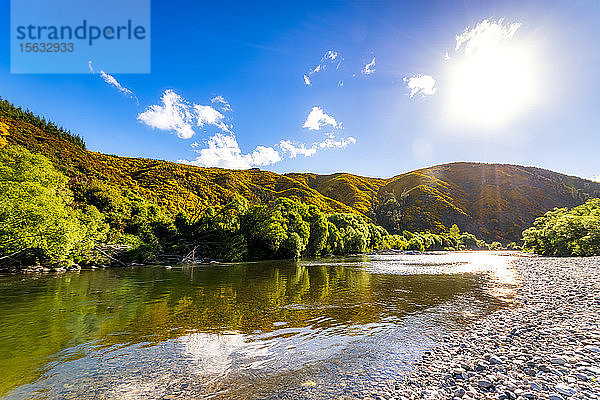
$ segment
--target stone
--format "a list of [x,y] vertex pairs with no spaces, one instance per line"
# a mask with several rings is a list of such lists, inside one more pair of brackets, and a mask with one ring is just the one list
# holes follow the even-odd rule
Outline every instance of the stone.
[[493,386],[492,382],[486,379],[480,379],[477,383],[479,387],[486,389],[487,389]]
[[550,361],[551,363],[557,365],[563,365],[567,362],[566,361],[564,358],[557,356],[555,356],[550,359]]
[[576,393],[576,390],[566,385],[562,384],[558,384],[557,386],[556,384],[555,390],[559,393],[566,396],[571,396]]
[[494,355],[490,357],[489,361],[494,364],[501,364],[504,362],[498,356]]
[[542,390],[541,386],[537,383],[535,382],[531,382],[530,385],[531,389],[537,391],[542,391]]

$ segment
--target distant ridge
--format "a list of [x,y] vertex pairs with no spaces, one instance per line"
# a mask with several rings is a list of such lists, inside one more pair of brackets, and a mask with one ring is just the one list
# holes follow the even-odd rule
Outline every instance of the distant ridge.
[[454,224],[488,241],[497,240],[504,242],[519,240],[522,231],[531,225],[535,218],[556,207],[571,207],[581,204],[591,197],[600,197],[600,183],[537,168],[505,164],[490,164],[459,162],[429,167],[398,175],[388,179],[364,177],[345,173],[322,175],[307,173],[291,173],[283,175],[261,170],[231,170],[216,168],[204,168],[157,160],[113,156],[86,150],[82,142],[56,129],[54,125],[33,124],[22,118],[15,118],[2,111],[1,118],[9,133],[2,136],[8,143],[17,144],[46,156],[71,179],[71,185],[79,185],[94,179],[103,180],[136,193],[174,212],[194,210],[211,205],[219,207],[240,194],[253,203],[266,202],[278,197],[287,197],[319,206],[324,212],[346,212],[362,214],[374,220],[392,232],[405,230],[438,232]]

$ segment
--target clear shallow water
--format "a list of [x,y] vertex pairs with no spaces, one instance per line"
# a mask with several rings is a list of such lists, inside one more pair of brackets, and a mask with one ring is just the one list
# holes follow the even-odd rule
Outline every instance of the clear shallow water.
[[182,398],[329,398],[341,395],[355,398],[390,391],[398,380],[445,329],[460,327],[483,315],[508,304],[516,283],[509,257],[490,253],[442,253],[422,255],[384,255],[324,259],[298,262],[276,261],[223,265],[173,267],[169,269],[159,266],[87,271],[57,275],[0,276],[0,395],[7,399],[143,399]]

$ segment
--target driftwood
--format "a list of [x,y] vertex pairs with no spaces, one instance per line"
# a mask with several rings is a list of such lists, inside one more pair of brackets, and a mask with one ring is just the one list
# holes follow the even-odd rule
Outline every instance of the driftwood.
[[181,264],[185,264],[194,263],[196,260],[196,258],[195,254],[199,247],[203,246],[201,245],[195,245],[190,252],[188,252],[186,256],[181,259],[179,263]]
[[118,259],[113,257],[104,251],[99,247],[95,247],[97,248],[93,249],[106,257],[110,260],[113,261],[122,266],[127,266],[127,264]]

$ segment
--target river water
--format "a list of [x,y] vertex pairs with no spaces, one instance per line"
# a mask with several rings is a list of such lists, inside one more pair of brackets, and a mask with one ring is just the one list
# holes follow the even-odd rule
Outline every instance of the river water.
[[395,384],[447,329],[461,329],[476,319],[499,308],[510,306],[517,280],[511,267],[511,255],[488,252],[468,252],[415,255],[376,255],[311,260],[202,265],[133,267],[39,275],[0,275],[0,396],[4,399],[223,399],[366,398],[393,392]]

